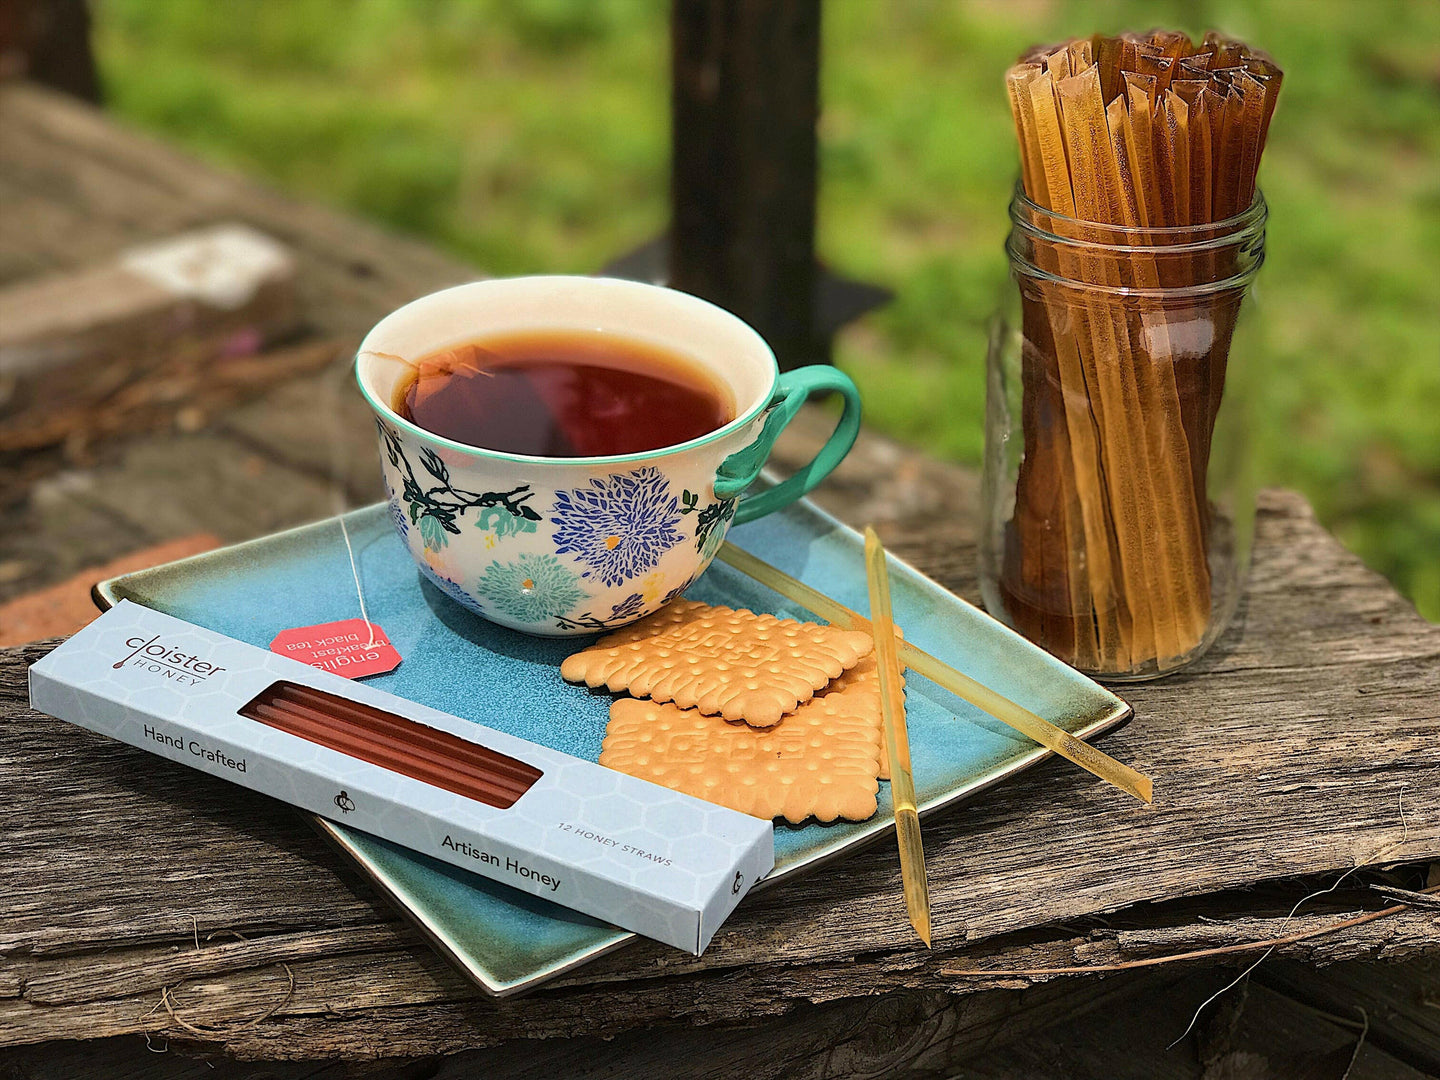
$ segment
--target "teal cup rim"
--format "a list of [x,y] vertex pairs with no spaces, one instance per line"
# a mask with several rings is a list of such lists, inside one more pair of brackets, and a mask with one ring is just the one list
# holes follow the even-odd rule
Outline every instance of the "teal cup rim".
[[[713,480],[713,495],[723,500],[741,498],[732,520],[735,525],[765,515],[809,492],[844,459],[858,435],[862,409],[858,391],[850,378],[831,365],[819,364],[781,372],[772,350],[756,330],[735,314],[693,295],[660,286],[621,279],[567,275],[534,275],[467,283],[423,296],[389,313],[366,335],[355,355],[355,378],[364,399],[380,420],[421,443],[450,450],[475,460],[524,465],[530,468],[604,468],[672,458],[738,435],[759,421],[761,427],[744,447],[726,455]],[[582,288],[661,301],[678,319],[690,315],[734,333],[727,347],[746,356],[750,374],[738,382],[704,355],[696,362],[723,379],[738,398],[742,390],[750,400],[736,418],[710,432],[681,443],[633,453],[579,457],[549,457],[480,448],[441,436],[404,418],[368,384],[364,367],[368,358],[390,364],[405,362],[378,348],[387,332],[404,332],[391,322],[418,303],[442,305],[447,294],[484,289],[487,285],[524,291],[538,286]],[[836,391],[843,399],[843,410],[831,436],[807,464],[766,492],[744,494],[758,477],[778,436],[813,394]],[[427,346],[427,352],[448,347],[444,342]],[[600,332],[622,332],[599,327]]]
[[[450,287],[412,300],[409,304],[489,282],[549,282],[557,284],[599,283],[606,287],[618,286],[664,296],[667,302],[676,302],[719,314],[737,327],[742,335],[750,337],[768,362],[769,388],[742,413],[719,428],[687,441],[644,451],[612,455],[561,457],[522,454],[479,447],[447,438],[407,420],[376,395],[366,383],[361,367],[367,355],[380,355],[366,345],[386,321],[409,305],[402,305],[375,325],[356,350],[354,368],[356,383],[369,406],[384,420],[416,437],[468,456],[531,465],[568,467],[621,464],[672,455],[703,446],[732,434],[746,426],[772,405],[781,374],[774,353],[758,332],[733,313],[693,295],[661,286],[616,278],[575,275],[530,275],[522,277],[486,279]],[[432,347],[431,352],[448,347],[443,344]]]

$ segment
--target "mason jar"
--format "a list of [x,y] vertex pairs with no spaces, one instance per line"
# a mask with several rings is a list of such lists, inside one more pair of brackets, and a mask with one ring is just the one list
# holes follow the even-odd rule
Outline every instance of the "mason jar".
[[1007,244],[1013,287],[992,329],[988,353],[981,587],[989,611],[1034,642],[1085,673],[1117,681],[1149,679],[1184,666],[1203,654],[1233,617],[1248,569],[1254,525],[1254,485],[1245,435],[1250,357],[1245,335],[1249,287],[1263,261],[1267,206],[1259,194],[1245,212],[1219,222],[1171,228],[1127,228],[1084,221],[1047,211],[1018,191],[1010,206],[1012,227]]

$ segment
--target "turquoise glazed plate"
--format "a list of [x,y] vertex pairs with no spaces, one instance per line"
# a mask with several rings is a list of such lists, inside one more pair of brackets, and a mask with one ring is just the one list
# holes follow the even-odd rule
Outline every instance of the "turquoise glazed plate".
[[[559,661],[591,639],[539,639],[493,625],[464,609],[421,577],[380,504],[345,515],[369,612],[404,658],[398,669],[368,681],[390,692],[592,761],[597,760],[612,698],[560,680]],[[428,935],[438,949],[484,990],[498,996],[525,990],[631,940],[633,935],[336,823],[317,819],[316,824]],[[357,599],[338,518],[101,582],[94,592],[102,607],[128,599],[264,648],[283,629],[357,617]],[[892,564],[894,616],[912,642],[1081,738],[1092,738],[1122,723],[1131,712],[1124,702],[903,563]],[[1048,752],[914,673],[907,675],[907,715],[917,796],[923,815],[956,802],[1042,760]],[[804,500],[730,532],[730,541],[862,612],[868,609],[862,538],[855,532]],[[879,812],[868,822],[776,828],[774,870],[762,887],[844,853],[894,828],[888,783],[881,783]],[[805,619],[807,613],[735,570],[717,562],[685,594],[693,599]]]

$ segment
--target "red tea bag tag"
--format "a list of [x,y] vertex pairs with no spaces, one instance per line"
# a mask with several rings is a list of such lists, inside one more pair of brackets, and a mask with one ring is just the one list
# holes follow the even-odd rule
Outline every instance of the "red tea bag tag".
[[273,639],[269,646],[271,651],[347,678],[361,678],[390,672],[400,664],[401,657],[379,625],[356,618],[330,623],[284,630]]

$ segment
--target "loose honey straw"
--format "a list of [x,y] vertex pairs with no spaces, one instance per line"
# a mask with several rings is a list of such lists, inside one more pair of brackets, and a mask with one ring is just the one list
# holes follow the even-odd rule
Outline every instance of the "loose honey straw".
[[[905,666],[1051,751],[1148,804],[1153,798],[1151,779],[1106,754],[905,640],[897,642],[897,654]],[[869,619],[727,541],[722,544],[718,554],[720,560],[832,624],[851,630],[873,631]]]
[[891,785],[904,895],[910,923],[927,948],[931,945],[931,922],[926,871],[913,779],[905,715],[904,697],[892,615],[887,563],[884,548],[872,528],[865,529],[865,553],[874,645],[876,651],[883,723],[889,761]]

